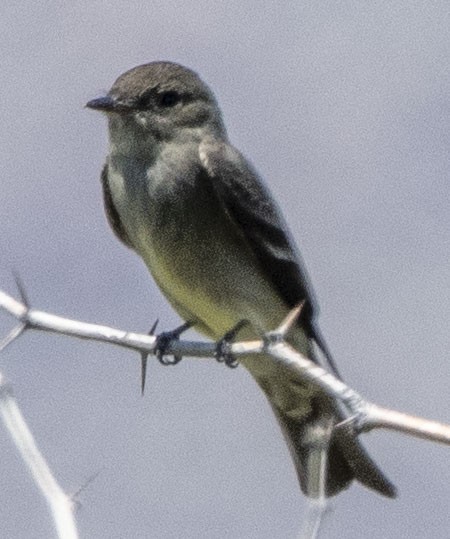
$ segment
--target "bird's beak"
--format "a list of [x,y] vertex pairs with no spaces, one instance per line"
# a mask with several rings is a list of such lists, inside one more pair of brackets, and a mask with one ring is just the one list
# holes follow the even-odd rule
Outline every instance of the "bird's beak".
[[95,110],[108,113],[108,112],[125,113],[132,111],[132,107],[128,104],[124,103],[109,95],[96,98],[89,101],[86,105],[86,107]]

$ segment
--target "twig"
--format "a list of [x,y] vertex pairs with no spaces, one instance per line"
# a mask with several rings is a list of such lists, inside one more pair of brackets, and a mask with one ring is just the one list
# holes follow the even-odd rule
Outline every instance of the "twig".
[[[377,428],[384,428],[401,432],[418,437],[450,445],[450,426],[381,407],[367,401],[358,393],[332,374],[295,350],[285,342],[284,338],[301,310],[301,306],[291,312],[276,330],[268,333],[263,340],[238,342],[231,345],[231,355],[237,356],[264,352],[271,355],[273,359],[297,374],[299,380],[306,380],[315,385],[337,402],[345,420],[335,427],[336,435],[342,429],[348,429],[355,435]],[[25,328],[58,333],[83,339],[88,339],[113,344],[134,350],[147,355],[155,355],[156,351],[157,336],[129,332],[95,324],[91,324],[65,318],[32,309],[0,290],[0,307],[18,319]],[[167,353],[185,357],[212,358],[216,350],[215,343],[187,341],[172,341],[167,348]],[[15,330],[19,335],[24,329]]]
[[0,372],[0,415],[16,446],[32,475],[35,482],[44,496],[50,508],[57,533],[60,539],[77,539],[78,535],[73,514],[73,504],[71,500],[63,491],[52,474],[44,458],[38,448],[31,432],[28,427],[12,394],[11,387],[5,384],[3,376]]

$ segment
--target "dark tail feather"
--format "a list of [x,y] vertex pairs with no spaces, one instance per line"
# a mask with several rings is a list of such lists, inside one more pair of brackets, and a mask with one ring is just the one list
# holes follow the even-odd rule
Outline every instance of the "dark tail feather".
[[[343,430],[333,436],[328,448],[328,458],[324,464],[326,479],[326,496],[333,496],[348,487],[353,478],[371,489],[385,496],[392,498],[396,497],[396,488],[384,475],[368,454],[361,443],[353,434]],[[326,398],[320,398],[316,402],[312,417],[301,421],[292,419],[272,405],[289,447],[294,460],[302,491],[309,496],[314,497],[308,485],[311,475],[311,469],[316,465],[306,442],[310,439],[315,440],[323,434],[324,424],[330,428],[336,421],[336,413],[330,400]],[[321,332],[314,320],[309,320],[306,329],[307,335],[314,341],[322,353],[325,363],[315,356],[313,348],[309,351],[309,355],[319,364],[332,371],[337,377],[341,378],[331,353]],[[324,417],[328,413],[328,419]],[[267,393],[270,402],[270,395]]]
[[335,495],[348,487],[353,479],[385,496],[392,498],[396,496],[396,488],[385,476],[369,456],[359,441],[353,435],[343,432],[331,439],[327,438],[326,430],[331,436],[331,429],[335,419],[330,415],[321,414],[318,418],[300,421],[290,418],[285,414],[274,408],[275,413],[282,429],[294,461],[302,491],[309,497],[317,498],[325,493],[327,497]]
[[371,458],[364,448],[362,444],[354,435],[347,433],[343,433],[338,435],[334,443],[341,453],[354,475],[354,478],[367,487],[387,497],[395,498],[397,494],[397,489],[382,472]]

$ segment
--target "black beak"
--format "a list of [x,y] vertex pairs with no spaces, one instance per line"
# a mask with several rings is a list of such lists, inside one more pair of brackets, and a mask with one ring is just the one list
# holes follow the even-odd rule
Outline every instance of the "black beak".
[[90,100],[86,105],[87,108],[104,112],[111,112],[122,113],[131,112],[132,107],[119,101],[113,97],[108,95],[100,97]]

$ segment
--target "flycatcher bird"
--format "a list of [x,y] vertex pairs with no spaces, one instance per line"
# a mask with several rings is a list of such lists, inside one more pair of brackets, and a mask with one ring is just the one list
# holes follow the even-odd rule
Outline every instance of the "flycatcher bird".
[[[266,332],[274,329],[292,308],[304,302],[302,315],[286,340],[298,351],[336,372],[315,320],[315,300],[298,252],[279,210],[267,188],[250,163],[228,140],[220,109],[212,92],[196,73],[178,64],[169,62],[153,62],[130,69],[118,78],[107,95],[88,101],[87,107],[106,113],[109,127],[109,151],[101,177],[106,213],[111,227],[121,241],[140,255],[163,293],[182,318],[198,331],[217,341],[245,320],[238,336],[244,338],[258,338]],[[337,404],[306,381],[302,383],[268,356],[262,354],[244,357],[242,361],[267,397],[287,442],[295,464],[301,488],[307,496],[319,497],[324,482],[326,495],[331,496],[346,488],[354,479],[386,496],[395,497],[395,488],[372,461],[359,442],[352,437],[331,437],[326,459],[319,462],[314,447],[319,429],[330,428],[342,419]],[[319,358],[314,349],[314,342],[323,353]]]

